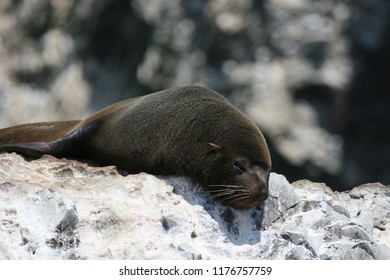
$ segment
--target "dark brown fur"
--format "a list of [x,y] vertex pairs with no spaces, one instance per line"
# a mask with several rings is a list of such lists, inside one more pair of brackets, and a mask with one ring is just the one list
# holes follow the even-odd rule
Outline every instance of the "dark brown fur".
[[264,202],[268,195],[268,182],[271,165],[271,160],[267,145],[262,134],[256,125],[237,109],[232,106],[220,95],[210,90],[195,86],[175,88],[141,97],[122,101],[105,108],[83,121],[51,122],[20,125],[0,130],[0,151],[17,152],[29,156],[38,157],[44,154],[51,154],[58,157],[89,158],[102,165],[114,165],[131,173],[145,172],[163,175],[182,175],[189,176],[203,185],[204,189],[222,201],[234,207],[250,207]]

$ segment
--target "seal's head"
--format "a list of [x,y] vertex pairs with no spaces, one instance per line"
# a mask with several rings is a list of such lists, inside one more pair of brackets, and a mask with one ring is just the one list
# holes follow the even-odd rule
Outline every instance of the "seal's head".
[[[258,149],[254,149],[252,154],[244,153],[240,153],[240,147],[231,148],[212,143],[209,144],[213,152],[212,152],[209,158],[213,163],[211,167],[207,182],[205,185],[206,191],[210,193],[224,203],[235,208],[246,208],[255,206],[264,203],[268,196],[268,184],[271,166],[271,162],[268,149],[261,149],[260,153]],[[243,150],[248,152],[248,146]],[[267,147],[263,143],[260,147]]]

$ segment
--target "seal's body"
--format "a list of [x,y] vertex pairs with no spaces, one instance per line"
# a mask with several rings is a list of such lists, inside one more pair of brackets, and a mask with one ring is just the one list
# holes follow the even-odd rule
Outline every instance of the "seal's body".
[[29,156],[38,157],[44,154],[50,154],[58,157],[89,158],[102,165],[114,165],[131,173],[145,172],[162,175],[183,175],[191,177],[202,185],[206,190],[233,207],[250,207],[264,202],[268,195],[268,183],[271,161],[267,145],[261,132],[254,123],[217,93],[201,87],[191,86],[171,89],[136,98],[125,100],[102,109],[83,121],[50,122],[20,125],[0,130],[0,151],[16,152]]

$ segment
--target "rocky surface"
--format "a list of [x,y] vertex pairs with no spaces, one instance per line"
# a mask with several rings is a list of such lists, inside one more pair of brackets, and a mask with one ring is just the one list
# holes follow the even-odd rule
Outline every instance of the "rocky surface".
[[16,154],[2,153],[0,159],[0,259],[245,259],[390,259],[390,189],[380,184],[366,184],[345,192],[334,192],[325,185],[302,180],[291,184],[281,175],[272,172],[270,180],[270,196],[265,206],[246,210],[235,210],[217,203],[201,190],[198,185],[182,177],[157,177],[143,173],[125,176],[118,173],[115,167],[95,167],[76,161],[45,156],[38,160],[29,161]]
[[389,77],[390,57],[390,2],[386,0],[339,1],[327,0],[270,0],[266,1],[244,0],[183,1],[177,0],[146,1],[84,0],[80,1],[64,0],[3,0],[0,4],[0,127],[35,121],[83,118],[89,113],[120,99],[181,85],[201,84],[224,94],[259,124],[269,141],[272,152],[275,171],[286,175],[291,181],[304,178],[327,182],[334,189],[350,188],[365,182],[379,181],[385,184],[390,184],[390,133],[387,126],[390,121]]

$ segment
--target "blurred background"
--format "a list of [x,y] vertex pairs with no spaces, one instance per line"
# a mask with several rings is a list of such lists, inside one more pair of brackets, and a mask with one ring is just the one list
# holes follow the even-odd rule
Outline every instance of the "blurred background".
[[390,183],[390,1],[386,0],[267,0],[132,0],[1,0],[0,5],[0,127],[29,122],[83,118],[103,107],[119,100],[177,86],[193,84],[203,85],[224,95],[235,105],[256,121],[264,133],[270,146],[274,171],[285,175],[290,182],[303,178],[325,183],[335,190],[344,190],[368,182]]

